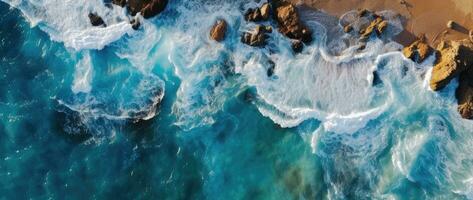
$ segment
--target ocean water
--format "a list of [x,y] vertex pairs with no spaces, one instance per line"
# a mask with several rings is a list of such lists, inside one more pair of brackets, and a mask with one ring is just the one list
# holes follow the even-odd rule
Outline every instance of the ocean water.
[[[137,31],[132,30],[124,9],[114,6],[110,9],[100,0],[1,0],[0,5],[0,163],[0,199],[473,199],[473,122],[463,119],[457,114],[454,93],[456,80],[441,92],[433,92],[427,87],[434,57],[419,65],[406,59],[397,51],[402,47],[389,38],[402,31],[401,20],[391,11],[380,12],[390,22],[387,34],[381,38],[371,38],[365,50],[359,51],[354,37],[342,33],[341,25],[354,20],[354,12],[349,12],[339,19],[322,12],[307,12],[301,7],[301,16],[314,32],[314,42],[297,55],[292,54],[289,40],[277,32],[272,33],[267,47],[262,49],[253,48],[240,43],[240,34],[257,25],[245,22],[242,15],[245,9],[260,5],[251,1],[190,0],[175,0],[157,17],[142,22],[142,27]],[[230,23],[226,40],[220,44],[207,38],[210,27],[220,17]],[[87,17],[88,12],[97,12],[109,26],[105,28],[91,27]],[[274,76],[268,78],[269,59],[276,64]]]

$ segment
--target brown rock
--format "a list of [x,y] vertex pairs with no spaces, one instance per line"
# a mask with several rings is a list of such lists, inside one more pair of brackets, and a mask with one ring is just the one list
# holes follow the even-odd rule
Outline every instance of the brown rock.
[[247,10],[244,16],[246,21],[250,21],[254,22],[265,21],[269,19],[270,15],[270,7],[269,3],[265,3],[259,8],[251,8]]
[[294,5],[288,2],[281,0],[277,1],[273,1],[273,6],[275,11],[276,17],[279,27],[279,31],[286,36],[291,39],[300,40],[305,43],[310,43],[312,40],[312,34],[310,30],[304,25],[302,23],[298,14],[297,10]]
[[350,25],[346,25],[343,29],[345,33],[348,33],[352,31],[353,30],[353,26],[349,24]]
[[90,22],[92,25],[93,26],[106,26],[106,25],[102,18],[95,13],[89,13],[88,15]]
[[442,41],[437,48],[440,55],[438,61],[434,66],[432,72],[432,76],[430,82],[430,87],[435,91],[439,90],[443,88],[454,78],[467,70],[469,70],[471,65],[473,64],[473,44],[467,40],[460,41],[447,41],[449,42]]
[[258,25],[253,32],[245,32],[242,36],[241,41],[246,44],[251,46],[258,47],[262,47],[266,45],[267,44],[266,39],[268,39],[269,38],[268,33],[270,33],[272,32],[272,28],[269,26],[264,26]]
[[270,16],[270,5],[269,3],[265,3],[265,5],[264,3],[260,9],[260,12],[263,19],[264,20],[268,20]]
[[364,17],[371,13],[369,10],[365,9],[360,9],[362,10],[358,10],[358,17]]
[[128,8],[131,13],[134,17],[138,12],[141,12],[141,15],[145,18],[150,18],[155,16],[162,12],[165,8],[167,6],[168,0],[128,0]]
[[371,21],[370,25],[364,29],[360,30],[361,37],[359,38],[364,39],[365,39],[369,38],[374,32],[377,36],[381,36],[382,34],[386,29],[388,25],[388,23],[381,17],[376,17],[375,19]]
[[433,48],[429,46],[426,42],[425,37],[423,36],[409,46],[404,48],[403,51],[404,56],[414,61],[414,62],[421,63],[434,52]]
[[224,20],[217,20],[217,21],[212,28],[210,32],[210,38],[218,42],[219,42],[224,40],[227,29],[227,22]]

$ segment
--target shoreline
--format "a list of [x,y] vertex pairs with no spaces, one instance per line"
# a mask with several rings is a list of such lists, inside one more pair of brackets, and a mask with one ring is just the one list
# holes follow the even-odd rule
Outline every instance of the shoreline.
[[[404,46],[408,45],[415,41],[416,37],[420,37],[425,34],[428,43],[433,46],[437,45],[441,39],[450,40],[458,40],[468,38],[468,30],[473,30],[473,3],[466,0],[432,0],[427,3],[423,0],[405,0],[404,5],[402,0],[312,0],[289,0],[294,4],[306,6],[313,9],[321,10],[331,15],[338,17],[351,10],[366,9],[374,11],[391,10],[399,14],[405,18],[404,27],[404,31],[393,39]],[[447,23],[451,20],[455,21],[459,26],[457,30],[447,29]],[[441,34],[447,30],[447,34]]]

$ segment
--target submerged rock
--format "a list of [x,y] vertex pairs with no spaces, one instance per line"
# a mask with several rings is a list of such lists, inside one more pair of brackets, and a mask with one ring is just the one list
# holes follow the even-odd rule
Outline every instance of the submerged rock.
[[93,26],[106,26],[106,25],[102,18],[95,13],[89,13],[88,15],[90,22],[92,25]]
[[305,43],[310,43],[312,40],[312,34],[310,30],[302,23],[298,14],[296,7],[290,3],[282,0],[275,0],[272,5],[274,9],[276,17],[279,27],[279,31],[284,35],[291,39],[299,40]]
[[270,77],[274,75],[275,67],[276,67],[275,63],[271,60],[268,60],[268,64],[269,66],[267,70],[267,76]]
[[210,38],[214,40],[219,42],[224,40],[227,29],[227,22],[224,20],[217,20],[217,21],[213,26],[210,32]]
[[258,25],[253,32],[245,32],[242,36],[241,41],[246,44],[251,46],[258,47],[262,47],[266,45],[267,44],[266,39],[268,39],[269,38],[268,33],[270,33],[272,32],[272,28],[270,26],[266,26]]
[[439,90],[445,87],[451,80],[467,70],[469,70],[471,65],[473,64],[473,44],[465,39],[461,41],[442,41],[437,48],[439,54],[439,58],[437,62],[434,66],[432,72],[432,76],[430,82],[430,87],[435,91]]
[[434,52],[433,48],[428,45],[424,36],[423,36],[409,46],[404,48],[403,51],[404,56],[414,61],[414,62],[421,63]]
[[246,21],[258,22],[259,21],[265,21],[269,19],[270,15],[270,7],[269,3],[265,3],[259,8],[251,8],[247,10],[244,16]]

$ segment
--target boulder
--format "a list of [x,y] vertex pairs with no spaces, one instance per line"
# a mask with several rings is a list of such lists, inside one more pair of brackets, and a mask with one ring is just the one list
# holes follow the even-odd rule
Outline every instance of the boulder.
[[299,40],[305,43],[310,43],[312,40],[312,34],[310,30],[301,22],[299,15],[295,6],[288,2],[281,0],[275,0],[272,5],[274,9],[276,17],[279,27],[279,31],[284,35],[291,39]]
[[254,22],[265,21],[269,19],[270,15],[270,7],[269,3],[265,3],[259,8],[251,8],[247,10],[244,16],[246,21],[250,21]]
[[439,58],[433,68],[432,72],[432,76],[430,82],[430,87],[435,91],[442,89],[454,78],[466,71],[470,69],[473,63],[473,44],[467,40],[463,40],[459,41],[442,41],[437,48],[439,54]]
[[222,41],[224,40],[227,29],[227,22],[224,20],[217,20],[217,21],[213,26],[210,32],[210,38],[218,42]]
[[106,25],[102,18],[95,13],[89,13],[88,15],[90,22],[92,25],[93,26],[106,26]]
[[272,28],[270,26],[266,26],[258,25],[253,32],[245,32],[242,36],[241,41],[246,44],[251,46],[258,47],[263,47],[267,44],[266,39],[268,39],[269,38],[268,33],[270,33],[272,32]]
[[404,48],[403,51],[404,56],[414,61],[414,62],[421,63],[434,52],[433,48],[428,45],[424,36],[414,42],[409,46]]
[[128,3],[128,9],[132,16],[136,15],[139,11],[143,17],[147,19],[155,16],[162,12],[165,8],[168,2],[168,0],[128,0],[127,5]]

